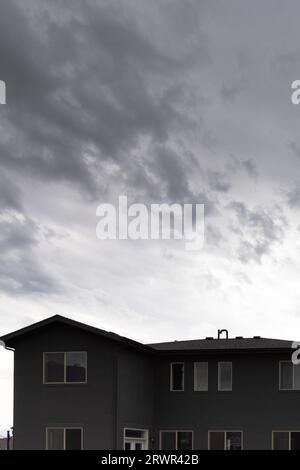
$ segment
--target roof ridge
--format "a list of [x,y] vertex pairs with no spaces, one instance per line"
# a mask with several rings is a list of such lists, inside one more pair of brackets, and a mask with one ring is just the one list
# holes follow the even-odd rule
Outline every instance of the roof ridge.
[[155,352],[155,350],[150,346],[134,340],[100,328],[92,326],[91,325],[74,320],[68,317],[56,314],[45,319],[19,329],[7,334],[0,337],[0,340],[5,343],[10,341],[16,338],[30,333],[38,329],[57,321],[88,331],[92,333],[97,334],[112,340],[124,343],[135,348],[147,350],[149,352]]

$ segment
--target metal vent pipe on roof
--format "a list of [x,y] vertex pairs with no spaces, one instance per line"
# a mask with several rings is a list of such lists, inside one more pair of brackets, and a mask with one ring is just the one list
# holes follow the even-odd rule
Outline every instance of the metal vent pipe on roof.
[[223,339],[221,338],[223,333],[225,333],[225,339],[228,339],[229,333],[228,335],[228,330],[226,329],[219,329],[218,332],[218,339]]

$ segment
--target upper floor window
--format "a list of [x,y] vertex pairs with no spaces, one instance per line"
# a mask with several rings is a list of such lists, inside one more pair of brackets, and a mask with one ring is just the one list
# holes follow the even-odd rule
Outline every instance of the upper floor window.
[[300,390],[300,365],[295,365],[290,361],[279,361],[279,386],[280,390]]
[[300,432],[298,431],[273,431],[272,436],[272,446],[273,450],[300,450]]
[[206,362],[195,362],[194,365],[194,391],[207,391],[208,389],[208,363]]
[[184,389],[184,363],[180,362],[175,362],[177,363],[171,363],[170,376],[170,390],[173,391],[183,391]]
[[46,450],[81,450],[83,446],[83,432],[82,428],[70,428],[59,427],[55,428],[46,428]]
[[45,384],[52,383],[60,384],[58,383],[86,383],[87,379],[87,352],[77,351],[75,352],[44,352],[44,370],[43,375]]
[[221,391],[231,391],[232,389],[232,362],[219,362],[218,365],[218,390]]

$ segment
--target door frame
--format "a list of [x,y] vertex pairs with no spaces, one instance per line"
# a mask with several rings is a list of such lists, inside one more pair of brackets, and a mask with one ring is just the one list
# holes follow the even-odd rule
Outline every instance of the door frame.
[[[125,443],[128,442],[138,442],[142,444],[143,448],[142,450],[148,450],[149,448],[149,430],[144,428],[125,427],[123,433],[123,449],[125,449]],[[144,437],[140,438],[134,437],[126,437],[126,430],[143,432],[144,433]]]

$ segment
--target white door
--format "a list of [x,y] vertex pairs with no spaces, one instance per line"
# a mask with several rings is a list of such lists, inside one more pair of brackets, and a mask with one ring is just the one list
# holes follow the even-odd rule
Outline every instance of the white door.
[[141,440],[129,439],[128,438],[125,442],[125,450],[146,450],[145,442]]
[[148,448],[148,431],[146,430],[132,429],[128,429],[128,428],[124,430],[124,449],[127,450],[147,450]]

